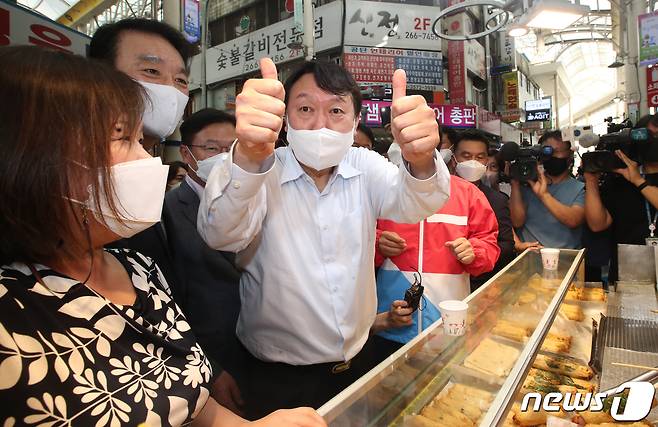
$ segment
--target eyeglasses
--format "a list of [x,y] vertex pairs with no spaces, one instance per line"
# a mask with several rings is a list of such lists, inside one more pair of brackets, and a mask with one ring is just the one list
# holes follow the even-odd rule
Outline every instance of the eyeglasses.
[[230,143],[229,146],[223,146],[216,144],[209,144],[207,145],[188,145],[188,147],[193,147],[202,149],[208,153],[217,154],[228,152],[230,151]]

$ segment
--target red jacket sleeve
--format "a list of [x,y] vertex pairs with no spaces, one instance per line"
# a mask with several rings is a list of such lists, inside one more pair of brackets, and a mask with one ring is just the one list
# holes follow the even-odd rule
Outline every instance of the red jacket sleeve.
[[475,256],[474,261],[469,265],[463,265],[466,272],[473,276],[477,276],[492,271],[500,255],[500,249],[497,243],[498,231],[498,223],[494,212],[484,194],[476,187],[472,185],[471,192],[469,214],[469,234],[467,238],[472,245]]
[[378,267],[382,265],[385,259],[385,257],[380,253],[379,248],[379,240],[381,236],[382,232],[382,231],[379,227],[379,220],[377,223],[376,235],[375,244],[375,267]]

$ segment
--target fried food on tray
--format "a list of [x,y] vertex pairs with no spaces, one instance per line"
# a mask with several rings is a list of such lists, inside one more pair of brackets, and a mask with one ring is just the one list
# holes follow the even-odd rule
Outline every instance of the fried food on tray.
[[448,396],[466,400],[474,402],[478,402],[482,403],[487,407],[493,400],[494,396],[490,393],[486,391],[470,386],[458,383],[448,390]]
[[519,342],[523,342],[526,337],[530,336],[532,331],[526,328],[517,325],[505,320],[498,320],[492,331],[495,334]]
[[527,304],[531,303],[535,301],[537,297],[536,294],[530,292],[524,291],[526,292],[522,292],[519,296],[518,303],[523,304]]
[[504,377],[508,376],[511,369],[521,352],[517,348],[496,342],[489,338],[485,338],[464,361],[465,367],[489,374],[500,377]]
[[470,386],[457,383],[452,386],[446,393],[441,394],[436,397],[426,406],[421,411],[420,416],[407,421],[406,425],[419,426],[419,427],[432,426],[469,427],[477,425],[484,411],[488,409],[493,399],[493,395],[486,391]]
[[444,424],[434,421],[422,415],[415,415],[405,419],[404,425],[408,427],[444,427]]
[[573,304],[563,303],[560,308],[559,311],[569,319],[569,320],[580,321],[584,320],[585,317],[582,308],[578,306]]
[[591,368],[585,365],[576,363],[565,359],[559,359],[539,354],[532,365],[536,368],[569,376],[573,378],[586,379],[591,379],[594,374]]
[[570,393],[583,392],[592,392],[595,388],[594,384],[586,380],[573,378],[568,376],[535,368],[531,368],[523,385],[523,389],[527,392],[539,392],[544,394],[554,392]]
[[605,291],[601,288],[593,288],[571,287],[568,291],[565,297],[565,300],[578,301],[606,301],[606,296]]
[[451,408],[446,405],[437,405],[431,404],[422,409],[421,414],[422,415],[432,420],[446,425],[458,427],[472,427],[476,424],[466,416],[455,409]]
[[590,424],[586,424],[585,427],[643,427],[652,426],[652,424],[648,422],[644,422],[624,423],[618,423],[610,422],[612,423]]
[[548,351],[554,353],[566,353],[570,350],[571,344],[571,337],[568,337],[568,339],[561,339],[556,336],[549,333],[548,335],[542,344],[541,350]]

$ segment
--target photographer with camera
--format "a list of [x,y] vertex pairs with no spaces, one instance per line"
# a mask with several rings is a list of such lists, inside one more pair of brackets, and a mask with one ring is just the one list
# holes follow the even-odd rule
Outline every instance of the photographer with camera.
[[510,200],[510,208],[513,226],[517,229],[519,237],[523,242],[539,242],[543,247],[558,248],[577,248],[581,246],[581,226],[584,221],[584,184],[571,177],[571,169],[573,165],[573,155],[570,142],[562,140],[561,131],[552,131],[544,134],[539,141],[543,170],[537,166],[536,176],[529,178],[526,184],[522,184],[518,176],[512,175],[512,190]]
[[[584,172],[586,186],[585,213],[588,225],[594,233],[610,229],[613,247],[611,251],[612,259],[609,272],[609,281],[617,281],[617,244],[654,244],[658,241],[656,233],[656,225],[658,218],[658,116],[646,116],[639,121],[635,128],[639,130],[647,128],[646,141],[621,141],[608,138],[616,144],[602,142],[597,148],[597,152],[587,153],[591,156],[584,156]],[[605,153],[605,148],[617,148],[614,153],[620,161],[617,169],[609,170],[594,163],[590,159],[593,153]],[[638,159],[639,163],[628,156]]]

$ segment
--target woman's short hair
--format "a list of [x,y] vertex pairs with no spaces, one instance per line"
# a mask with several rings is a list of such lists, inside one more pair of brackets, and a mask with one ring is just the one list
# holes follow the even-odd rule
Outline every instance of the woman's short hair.
[[[110,149],[111,141],[117,125],[121,126],[121,139],[132,139],[138,135],[143,109],[143,91],[138,83],[108,65],[66,53],[27,46],[0,47],[0,168],[0,264],[16,261],[27,262],[39,262],[58,256],[72,256],[71,238],[82,230],[80,220],[81,205],[71,199],[85,202],[92,193],[97,205],[95,209],[100,210],[101,194],[114,195],[110,177],[111,156]],[[110,195],[109,206],[116,214],[116,203]]]

